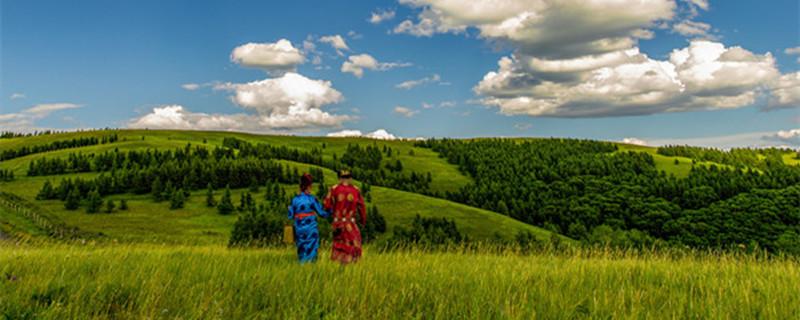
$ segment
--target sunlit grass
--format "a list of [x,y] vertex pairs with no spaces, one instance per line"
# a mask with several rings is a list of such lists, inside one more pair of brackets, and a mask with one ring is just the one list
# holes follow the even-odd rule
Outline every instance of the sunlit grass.
[[368,249],[362,262],[344,268],[329,261],[326,249],[320,262],[309,265],[297,265],[291,249],[233,250],[217,246],[183,247],[136,245],[107,246],[45,245],[41,247],[0,247],[0,313],[10,318],[204,318],[238,319],[247,318],[291,318],[384,319],[400,318],[481,319],[579,318],[770,319],[794,319],[800,311],[800,266],[796,261],[781,259],[771,260],[743,255],[702,253],[677,257],[666,254],[616,252],[599,249],[558,254],[542,253],[529,256],[512,253],[424,253],[416,251],[376,253]]

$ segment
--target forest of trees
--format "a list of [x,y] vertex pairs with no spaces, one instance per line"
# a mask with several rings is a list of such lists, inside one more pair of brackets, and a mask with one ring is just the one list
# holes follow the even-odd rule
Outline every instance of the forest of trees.
[[96,137],[85,137],[54,141],[50,143],[46,144],[30,146],[24,146],[19,148],[3,150],[0,154],[0,161],[7,160],[28,155],[38,153],[70,148],[75,148],[88,146],[107,143],[112,143],[117,141],[118,137],[116,133],[104,136],[99,139]]
[[[627,245],[647,246],[657,242],[704,248],[709,247],[758,246],[769,250],[792,251],[800,249],[800,167],[784,165],[778,158],[768,156],[758,164],[758,170],[712,166],[694,166],[687,178],[677,178],[656,169],[653,157],[641,152],[614,153],[618,147],[611,143],[564,139],[546,139],[521,142],[503,139],[463,140],[442,139],[417,142],[418,146],[431,148],[474,179],[473,183],[446,195],[451,200],[491,210],[588,242],[612,242]],[[741,156],[722,156],[742,160]]]
[[729,165],[739,168],[760,168],[774,164],[778,164],[782,162],[782,156],[786,153],[792,151],[787,149],[778,149],[774,148],[760,149],[734,148],[728,151],[711,148],[696,147],[690,146],[671,146],[658,147],[657,153],[666,156],[676,156],[689,158],[698,161],[706,161]]

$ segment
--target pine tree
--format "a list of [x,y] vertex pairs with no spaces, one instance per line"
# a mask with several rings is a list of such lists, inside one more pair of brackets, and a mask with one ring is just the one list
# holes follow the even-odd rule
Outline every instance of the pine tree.
[[106,213],[112,213],[115,208],[115,205],[113,201],[114,200],[108,199],[106,203],[105,210]]
[[95,213],[99,212],[103,202],[99,192],[95,189],[88,194],[88,202],[86,212],[89,213]]
[[37,195],[36,200],[41,200],[52,199],[54,195],[54,190],[50,181],[48,180],[47,180],[40,191]]
[[123,211],[125,211],[129,208],[126,200],[125,199],[121,199],[119,209]]
[[162,195],[164,191],[164,188],[160,178],[156,177],[152,184],[151,189],[151,191],[154,201],[159,202],[163,200],[163,196]]
[[249,191],[253,193],[258,193],[259,189],[259,186],[257,180],[253,177],[252,176],[250,182],[249,187]]
[[166,184],[165,185],[164,190],[162,193],[161,199],[166,200],[171,200],[172,196],[175,192],[175,188],[170,180],[167,180]]
[[65,203],[64,205],[66,210],[75,210],[79,207],[81,198],[80,193],[80,192],[77,187],[73,187],[68,193],[65,199]]
[[179,209],[184,207],[185,198],[183,189],[181,188],[182,189],[173,190],[172,194],[170,198],[170,209]]
[[217,207],[218,209],[218,213],[222,215],[227,215],[232,214],[235,208],[232,203],[230,190],[229,186],[226,186],[225,190],[221,199]]
[[207,207],[214,207],[217,205],[217,201],[214,197],[214,191],[211,183],[208,183],[207,188],[206,199],[206,203]]
[[322,182],[318,183],[317,197],[321,199],[325,198],[327,194],[327,187],[324,182],[320,181]]

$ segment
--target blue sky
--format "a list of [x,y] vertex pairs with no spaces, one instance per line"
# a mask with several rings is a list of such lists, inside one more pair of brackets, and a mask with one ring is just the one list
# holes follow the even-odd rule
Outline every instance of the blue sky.
[[[578,1],[543,1],[550,4],[534,7],[525,1],[505,0],[496,6],[480,7],[480,3],[439,0],[274,2],[262,1],[73,1],[1,0],[0,5],[0,127],[26,132],[37,128],[144,127],[198,128],[323,135],[336,132],[367,133],[381,128],[400,137],[555,136],[637,141],[653,144],[688,142],[710,146],[800,145],[798,52],[788,49],[800,46],[798,1],[753,1],[655,0],[643,7],[628,5],[628,14],[612,7],[587,8]],[[645,78],[648,68],[662,70],[674,51],[692,47],[692,57],[716,53],[721,58],[702,64],[690,58],[685,71]],[[269,50],[283,38],[303,61],[293,60],[277,67]],[[359,60],[363,74],[342,71],[344,63],[364,54],[372,58]],[[339,35],[348,48],[337,50],[322,38]],[[234,50],[249,43],[256,48],[235,60]],[[571,64],[582,64],[576,70],[547,70],[547,66]],[[594,63],[619,52],[625,62]],[[396,87],[402,82],[427,79],[409,90]],[[530,21],[529,26],[507,28],[511,22]],[[373,14],[387,13],[382,21],[369,21]],[[619,39],[622,45],[593,45]],[[293,92],[298,84],[309,92]],[[702,74],[705,67],[717,73]],[[497,64],[507,60],[506,70]]]

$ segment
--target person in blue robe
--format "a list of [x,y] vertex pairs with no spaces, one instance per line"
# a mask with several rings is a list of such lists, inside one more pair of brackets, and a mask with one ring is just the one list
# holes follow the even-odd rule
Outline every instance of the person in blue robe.
[[306,173],[301,177],[299,194],[293,198],[289,207],[288,218],[294,221],[294,235],[298,258],[301,263],[314,262],[318,256],[318,250],[320,242],[320,238],[316,216],[328,217],[329,213],[324,210],[316,197],[310,193],[313,182],[312,176]]

